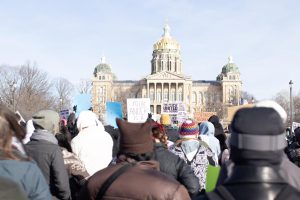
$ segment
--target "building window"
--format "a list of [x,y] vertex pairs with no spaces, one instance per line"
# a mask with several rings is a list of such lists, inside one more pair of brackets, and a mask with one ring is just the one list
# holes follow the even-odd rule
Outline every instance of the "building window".
[[176,96],[175,89],[172,89],[171,92],[171,101],[175,101],[176,100]]
[[152,88],[150,91],[150,100],[153,101],[154,101],[154,90]]
[[161,105],[157,105],[157,109],[156,112],[157,114],[161,114]]
[[105,80],[105,76],[102,76],[102,80]]
[[196,97],[196,92],[193,92],[192,95],[192,103],[196,103],[196,99],[197,95]]
[[168,89],[165,89],[164,92],[164,101],[168,101],[169,99]]
[[99,80],[101,80],[101,78],[103,77],[99,76]]
[[202,104],[203,104],[203,93],[201,92],[199,92],[199,103]]
[[161,90],[157,90],[157,102],[160,103],[161,101]]
[[182,91],[179,91],[178,94],[178,101],[183,101],[183,96]]

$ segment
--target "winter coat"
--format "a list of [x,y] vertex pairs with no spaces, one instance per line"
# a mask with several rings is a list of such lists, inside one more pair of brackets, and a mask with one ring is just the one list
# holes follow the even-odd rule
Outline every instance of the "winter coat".
[[[6,178],[1,176],[0,179],[0,199],[11,199],[24,200],[28,200],[27,196],[25,192],[18,183],[9,178]],[[49,194],[49,199],[50,197],[50,192]]]
[[34,159],[41,170],[50,188],[50,191],[53,197],[60,199],[69,199],[71,195],[68,176],[67,171],[64,165],[63,157],[59,145],[58,147],[57,141],[53,134],[45,130],[36,129],[31,138],[31,141],[26,144],[26,148],[29,155]]
[[92,175],[96,172],[108,166],[112,159],[112,155],[113,143],[112,137],[105,130],[103,124],[99,121],[94,113],[90,111],[82,111],[79,116],[77,121],[77,125],[79,132],[77,136],[72,139],[71,143],[72,149],[74,154],[78,156],[79,158],[84,164],[89,174]]
[[105,125],[107,126],[103,126],[105,127],[105,131],[108,133],[109,133],[113,140],[113,152],[112,156],[115,157],[116,157],[119,150],[119,138],[120,134],[118,129],[115,129],[113,126],[109,125]]
[[177,141],[175,145],[170,148],[170,149],[174,154],[179,156],[182,159],[189,165],[190,165],[199,181],[200,186],[200,190],[205,189],[206,185],[206,177],[208,165],[216,166],[217,165],[217,161],[215,157],[213,152],[210,149],[205,142],[195,139],[191,139],[187,140],[181,140]]
[[[300,191],[300,168],[295,165],[290,161],[286,155],[287,154],[283,154],[282,162],[281,162],[280,166],[280,170],[281,170],[283,174],[283,178],[291,185],[295,188]],[[217,185],[220,185],[224,183],[228,177],[232,172],[234,164],[231,160],[229,160],[225,162],[225,163],[221,168],[220,174],[217,183]]]
[[[281,195],[282,195],[280,199],[289,199],[293,200],[300,199],[300,192],[291,186],[284,180],[283,175],[279,169],[279,166],[246,166],[237,165],[233,167],[231,175],[228,178],[222,185],[217,187],[212,193],[207,193],[207,199],[217,200],[220,199],[225,199],[219,196],[223,196],[227,199],[259,200],[270,200],[277,199]],[[228,197],[227,192],[231,198]]]
[[[154,161],[140,161],[134,166],[130,168],[117,178],[106,192],[103,198],[103,200],[113,199],[118,200],[132,199],[139,200],[151,199],[156,200],[189,200],[190,198],[188,193],[184,186],[179,183],[166,175],[158,171],[158,163]],[[110,166],[100,171],[95,174],[88,180],[87,184],[81,192],[79,198],[87,200],[91,199],[94,200],[96,197],[100,188],[105,180],[109,178],[114,172],[127,163],[128,162],[122,162],[115,165]]]
[[165,148],[162,143],[155,143],[154,146],[155,158],[159,163],[161,173],[162,172],[173,178],[185,186],[191,196],[193,196],[197,195],[200,190],[200,187],[198,179],[195,175],[191,167],[186,163],[178,156],[174,154]]
[[221,155],[221,152],[219,140],[214,136],[215,130],[213,124],[210,122],[209,122],[206,121],[201,123],[199,129],[200,133],[199,137],[200,135],[201,140],[202,140],[207,143],[209,147],[215,155],[217,161]]
[[81,188],[85,183],[89,175],[84,165],[80,159],[73,153],[70,152],[66,149],[62,147],[60,147],[62,152],[65,166],[67,170],[69,176],[69,180],[72,198],[73,200],[77,198],[76,197]]
[[[13,154],[21,160],[4,160],[3,153],[0,149],[0,176],[5,179],[9,179],[15,182],[20,188],[9,188],[5,189],[5,186],[12,186],[13,183],[8,183],[10,182],[4,180],[0,180],[0,199],[20,199],[19,196],[24,196],[23,193],[28,199],[37,200],[44,200],[51,199],[49,188],[39,168],[33,161],[25,160],[26,159],[23,155],[18,152],[14,150]],[[12,198],[8,198],[10,194]]]
[[299,151],[300,151],[300,146],[299,142],[296,141],[294,142],[286,148],[286,153],[288,156],[288,157],[296,166],[300,167],[300,157],[299,153],[296,152]]

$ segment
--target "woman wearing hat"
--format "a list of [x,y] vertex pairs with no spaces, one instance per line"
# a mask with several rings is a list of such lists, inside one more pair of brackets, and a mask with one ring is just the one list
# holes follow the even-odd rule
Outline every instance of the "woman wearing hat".
[[212,151],[210,149],[206,143],[198,139],[199,131],[198,124],[191,120],[187,120],[180,126],[179,133],[180,139],[176,141],[175,145],[171,149],[172,152],[177,155],[182,159],[189,165],[191,166],[196,176],[198,177],[200,186],[200,190],[205,190],[206,180],[206,174],[208,165],[216,166],[217,162]]
[[152,131],[154,143],[154,148],[155,160],[159,161],[160,171],[173,178],[185,186],[189,193],[191,197],[198,195],[200,188],[199,182],[193,171],[190,166],[186,163],[180,158],[168,150],[167,142],[167,135],[164,129],[163,125],[153,121],[152,126]]

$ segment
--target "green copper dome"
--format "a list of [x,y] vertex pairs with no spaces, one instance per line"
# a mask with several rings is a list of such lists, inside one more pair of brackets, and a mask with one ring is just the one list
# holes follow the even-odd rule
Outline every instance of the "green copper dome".
[[232,58],[230,55],[229,60],[227,64],[223,66],[222,71],[223,74],[227,74],[228,72],[239,73],[239,70],[236,64],[234,62],[233,64]]
[[101,63],[96,66],[94,70],[94,76],[96,77],[98,72],[109,74],[111,74],[113,79],[114,80],[118,79],[117,78],[115,74],[113,73],[109,64],[105,63],[105,57],[102,57],[101,59]]
[[95,67],[94,74],[99,73],[97,72],[110,73],[112,72],[111,69],[111,68],[108,64],[104,63],[102,63],[100,64]]

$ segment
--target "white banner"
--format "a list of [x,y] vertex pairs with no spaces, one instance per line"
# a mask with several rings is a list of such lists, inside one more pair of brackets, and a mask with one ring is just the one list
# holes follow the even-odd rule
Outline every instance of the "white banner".
[[145,122],[146,121],[148,117],[148,113],[150,113],[150,99],[148,98],[134,98],[130,99],[127,99],[127,112],[128,122],[139,123]]

